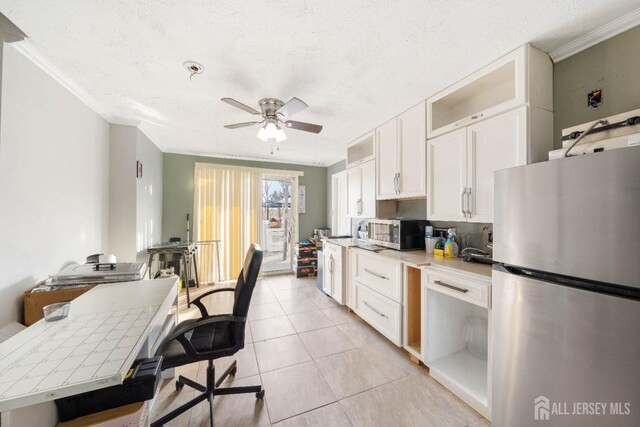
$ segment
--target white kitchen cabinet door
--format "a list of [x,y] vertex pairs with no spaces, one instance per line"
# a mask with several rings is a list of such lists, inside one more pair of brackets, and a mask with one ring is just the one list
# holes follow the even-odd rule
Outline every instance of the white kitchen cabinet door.
[[348,192],[347,171],[342,171],[332,175],[331,218],[332,235],[341,235],[350,234],[350,221],[348,215]]
[[355,166],[347,170],[347,215],[350,217],[360,217],[361,193],[361,172],[360,167]]
[[398,116],[399,167],[398,171],[399,175],[398,182],[399,198],[426,197],[426,120],[425,101]]
[[467,133],[466,129],[462,129],[428,140],[428,156],[427,179],[428,190],[427,201],[427,220],[466,221],[465,206],[465,191],[467,180],[467,166],[466,162],[467,152],[466,143]]
[[327,295],[331,295],[332,291],[333,274],[332,270],[333,260],[333,255],[329,253],[325,253],[323,256],[323,290]]
[[467,209],[470,213],[468,222],[493,223],[494,183],[494,171],[526,164],[527,136],[527,107],[522,107],[467,127],[467,169],[468,173],[467,184],[469,191],[467,203]]
[[361,205],[361,212],[360,217],[365,218],[376,218],[376,163],[374,159],[359,166],[360,172]]
[[332,289],[330,294],[338,303],[343,304],[343,285],[343,264],[342,257],[333,257],[333,278]]
[[376,145],[376,155],[377,199],[393,199],[397,198],[397,190],[398,154],[398,141],[397,118],[392,119],[376,129],[377,142]]

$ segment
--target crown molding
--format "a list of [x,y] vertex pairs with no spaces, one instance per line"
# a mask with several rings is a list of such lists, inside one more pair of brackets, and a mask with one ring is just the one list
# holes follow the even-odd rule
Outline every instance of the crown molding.
[[284,164],[317,167],[327,167],[331,165],[326,162],[309,162],[272,158],[268,157],[235,155],[230,154],[214,153],[207,152],[187,151],[163,150],[163,153],[170,154],[197,156],[212,158],[217,158],[235,160],[239,160],[259,162],[277,163]]
[[115,113],[109,108],[100,102],[92,95],[81,87],[61,71],[42,55],[34,45],[26,39],[22,41],[13,43],[10,45],[41,69],[58,83],[70,92],[91,109],[107,121],[111,123],[137,126],[140,121],[124,118]]
[[554,63],[556,63],[599,43],[617,35],[634,27],[640,25],[640,9],[637,9],[590,32],[550,52],[549,55]]

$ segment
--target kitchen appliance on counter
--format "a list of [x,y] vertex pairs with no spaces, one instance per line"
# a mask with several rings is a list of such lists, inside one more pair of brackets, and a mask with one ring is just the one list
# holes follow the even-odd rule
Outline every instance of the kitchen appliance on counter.
[[392,249],[399,250],[424,249],[425,245],[424,240],[424,236],[425,226],[429,224],[427,220],[386,219],[370,219],[367,226],[368,236],[368,242],[377,245]]
[[[640,426],[640,384],[638,380],[640,345],[640,262],[640,145],[551,161],[495,172],[494,259],[502,263],[493,266],[492,303],[492,425],[496,427],[537,425],[536,420],[549,420],[553,425],[572,426]],[[578,414],[586,405],[601,408],[602,414]]]
[[59,272],[52,276],[51,286],[86,285],[117,282],[142,280],[146,274],[147,268],[146,263],[132,262],[124,262],[122,263],[110,263],[106,264],[90,263],[81,265],[77,264],[68,265]]

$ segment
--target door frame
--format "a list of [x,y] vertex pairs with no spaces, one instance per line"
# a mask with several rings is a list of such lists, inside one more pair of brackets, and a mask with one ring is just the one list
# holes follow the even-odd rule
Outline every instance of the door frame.
[[[290,268],[292,264],[295,246],[299,239],[299,211],[298,207],[299,203],[299,177],[302,173],[295,171],[289,171],[269,170],[263,172],[260,177],[261,181],[268,180],[284,181],[291,180],[291,211],[290,216],[293,222],[293,228],[288,248],[289,254],[289,258]],[[259,221],[259,230],[260,240],[264,240],[265,230],[264,220]],[[262,270],[262,275],[278,275],[283,274],[284,270],[270,273]],[[285,229],[285,238],[287,238],[288,231]],[[261,242],[264,246],[266,251],[266,246],[265,242]],[[288,271],[292,272],[291,267]]]

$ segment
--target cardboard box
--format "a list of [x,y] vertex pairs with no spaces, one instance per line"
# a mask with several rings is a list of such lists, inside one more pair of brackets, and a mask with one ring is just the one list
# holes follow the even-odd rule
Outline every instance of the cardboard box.
[[42,308],[47,305],[60,302],[69,302],[91,289],[94,286],[82,286],[80,287],[73,287],[61,289],[53,289],[45,291],[32,291],[34,290],[25,291],[24,298],[24,325],[29,326],[35,323],[44,317]]

